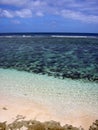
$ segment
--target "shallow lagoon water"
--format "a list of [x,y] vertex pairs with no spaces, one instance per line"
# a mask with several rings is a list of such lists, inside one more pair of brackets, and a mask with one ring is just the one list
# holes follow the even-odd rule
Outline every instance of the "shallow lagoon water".
[[55,37],[13,37],[9,38],[5,37],[1,37],[0,40],[0,67],[3,68],[11,68],[19,70],[31,72],[39,74],[46,74],[50,76],[58,77],[59,78],[63,78],[80,79],[87,79],[93,81],[98,81],[98,39],[96,38],[75,38]]

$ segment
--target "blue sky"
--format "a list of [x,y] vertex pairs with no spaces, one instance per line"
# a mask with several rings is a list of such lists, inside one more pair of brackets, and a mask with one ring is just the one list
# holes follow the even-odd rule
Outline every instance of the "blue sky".
[[98,33],[98,0],[0,0],[0,32],[83,32],[94,33]]

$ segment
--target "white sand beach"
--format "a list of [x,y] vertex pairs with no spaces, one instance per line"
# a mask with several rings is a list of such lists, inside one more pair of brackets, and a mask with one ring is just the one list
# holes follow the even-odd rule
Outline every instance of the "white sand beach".
[[0,69],[0,122],[7,121],[8,123],[13,121],[16,117],[17,115],[21,115],[25,117],[25,119],[34,119],[42,121],[53,120],[61,122],[62,126],[64,124],[70,124],[77,127],[81,126],[87,130],[92,123],[92,122],[98,119],[98,84],[93,82],[86,82],[78,80],[65,79],[65,80],[53,78],[54,77],[49,77],[45,75],[41,75],[33,74],[26,72],[19,71],[8,69]]

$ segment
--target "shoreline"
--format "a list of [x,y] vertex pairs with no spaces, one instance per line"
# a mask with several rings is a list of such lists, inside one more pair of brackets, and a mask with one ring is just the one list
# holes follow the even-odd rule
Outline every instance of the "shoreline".
[[[34,119],[38,120],[42,122],[52,120],[54,120],[61,123],[61,125],[68,124],[70,124],[74,126],[79,128],[81,126],[87,130],[92,123],[93,122],[98,118],[98,115],[95,110],[93,110],[93,103],[92,101],[90,106],[88,103],[86,107],[82,102],[82,98],[79,105],[84,105],[82,110],[77,110],[82,107],[77,106],[78,101],[72,104],[72,97],[78,95],[76,95],[65,97],[70,99],[69,103],[65,105],[64,109],[63,106],[59,106],[64,104],[61,93],[56,93],[64,89],[62,83],[63,85],[62,80],[53,79],[50,77],[45,78],[45,76],[36,75],[30,74],[26,72],[21,72],[14,70],[8,70],[0,69],[2,73],[0,73],[1,80],[0,81],[1,85],[0,86],[2,91],[0,91],[0,100],[1,98],[0,105],[0,122],[6,121],[9,123],[13,122],[17,116],[18,115],[22,115],[27,120]],[[77,87],[78,87],[78,83],[76,84],[77,81],[72,81],[72,82],[73,88]],[[87,110],[87,114],[85,108],[89,105],[92,109],[88,111]],[[67,94],[70,89],[68,85],[68,88],[66,88]],[[73,94],[73,89],[69,92],[69,94]],[[56,91],[55,89],[52,86],[52,85],[57,87]],[[67,99],[63,98],[66,104]],[[69,81],[71,81],[70,79],[67,84],[72,84]],[[34,85],[30,87],[31,82]],[[65,111],[65,115],[64,116],[63,110]],[[94,90],[92,90],[94,96]],[[65,82],[64,80],[64,85],[67,81]],[[39,98],[38,98],[35,96],[39,96]],[[88,82],[87,85],[90,85]],[[50,91],[52,88],[52,94],[51,91]],[[19,85],[18,83],[17,81],[19,81]],[[47,92],[49,92],[49,96]],[[33,94],[32,96],[29,94]],[[47,98],[51,98],[51,100],[49,99]],[[77,101],[76,99],[73,101]],[[19,77],[15,76],[18,75]],[[30,88],[35,87],[32,89]],[[28,92],[31,91],[32,93]],[[37,85],[41,84],[40,85],[40,86]],[[38,95],[36,94],[41,94],[39,95]],[[27,81],[28,78],[28,83]],[[50,85],[50,90],[49,88]],[[89,87],[91,90],[90,86]],[[21,90],[24,89],[23,91]],[[76,98],[78,97],[73,97]],[[70,108],[73,107],[72,109]],[[29,86],[29,90],[28,89]]]
[[60,122],[61,126],[63,126],[67,124],[77,128],[84,128],[84,130],[88,130],[90,126],[92,123],[93,122],[97,119],[97,115],[95,118],[91,116],[87,117],[82,117],[77,119],[72,117],[70,117],[68,121],[67,116],[65,120],[61,120],[57,117],[53,113],[47,106],[43,106],[42,104],[39,104],[33,101],[31,102],[32,101],[27,101],[25,98],[25,100],[21,98],[21,100],[19,97],[19,99],[15,97],[10,97],[9,99],[9,96],[1,95],[3,96],[0,96],[1,101],[0,104],[0,122],[5,122],[6,120],[7,124],[13,123],[12,122],[18,118],[16,117],[21,117],[25,119],[23,120],[34,120],[42,122],[51,121]]

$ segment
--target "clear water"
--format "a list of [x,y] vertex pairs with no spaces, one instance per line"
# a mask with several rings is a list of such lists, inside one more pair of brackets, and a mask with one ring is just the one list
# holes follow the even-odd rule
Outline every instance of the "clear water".
[[25,37],[26,36],[21,37],[17,36],[18,37],[0,37],[0,67],[3,68],[13,68],[19,70],[31,72],[41,74],[47,74],[47,75],[56,77],[64,79],[67,77],[67,78],[76,79],[87,79],[91,81],[98,81],[98,39],[96,38],[75,38],[55,37],[43,36]]

